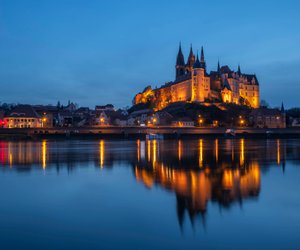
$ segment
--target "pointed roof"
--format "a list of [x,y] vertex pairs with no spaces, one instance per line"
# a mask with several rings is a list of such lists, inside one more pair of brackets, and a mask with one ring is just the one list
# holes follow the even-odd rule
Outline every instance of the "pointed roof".
[[220,69],[220,65],[219,60],[218,58],[217,72],[220,74],[221,73]]
[[204,54],[203,45],[201,48],[201,62],[205,62]]
[[189,58],[194,57],[192,46],[192,45],[191,43],[190,49]]
[[231,88],[229,83],[227,79],[225,79],[225,81],[223,83],[223,88],[221,89],[225,89],[226,88],[231,91]]
[[191,43],[190,51],[188,59],[187,65],[192,66],[193,65],[195,61],[195,56],[193,52],[192,45]]
[[176,65],[180,66],[184,66],[185,65],[184,58],[181,47],[181,42],[179,45],[179,49],[176,62]]
[[284,113],[285,111],[283,102],[282,101],[281,108],[281,113]]
[[201,55],[200,60],[201,68],[206,69],[206,64],[204,56],[204,54],[203,45],[201,48]]
[[241,72],[240,65],[238,65],[238,70],[237,72],[240,76],[241,74]]
[[198,53],[197,51],[197,55],[196,60],[193,66],[195,68],[201,68],[201,64],[199,58]]

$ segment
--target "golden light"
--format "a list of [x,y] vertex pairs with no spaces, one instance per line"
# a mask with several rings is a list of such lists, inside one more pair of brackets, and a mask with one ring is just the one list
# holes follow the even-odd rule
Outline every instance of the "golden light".
[[46,167],[47,157],[46,152],[47,154],[47,144],[45,140],[43,141],[42,142],[42,166],[44,170]]
[[280,150],[280,141],[281,140],[277,139],[277,164],[280,165],[281,158],[280,160],[281,156],[280,158],[281,155]]
[[180,161],[182,157],[182,142],[180,139],[178,142],[178,160]]
[[218,139],[215,139],[215,154],[216,162],[218,162],[218,161],[219,155],[218,157],[219,150],[219,146]]
[[103,168],[104,163],[104,159],[105,147],[104,140],[100,140],[99,147],[99,156],[100,164],[100,168]]
[[153,151],[153,159],[152,164],[153,162],[153,167],[155,167],[155,165],[157,157],[157,141],[155,140],[153,140],[153,149],[152,147]]
[[199,166],[200,168],[203,167],[203,139],[200,139],[199,144]]
[[151,150],[150,152],[151,148],[151,142],[149,139],[147,142],[147,152],[148,162],[150,162],[151,158]]
[[140,160],[140,141],[138,138],[137,143],[137,158],[139,162]]
[[240,165],[243,166],[244,164],[244,139],[241,139],[240,144]]

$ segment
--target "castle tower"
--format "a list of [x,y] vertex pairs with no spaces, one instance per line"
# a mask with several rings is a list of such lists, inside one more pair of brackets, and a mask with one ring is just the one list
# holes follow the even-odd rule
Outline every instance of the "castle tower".
[[201,55],[200,59],[201,69],[202,67],[205,71],[206,69],[206,64],[204,56],[204,54],[203,45],[201,48]]
[[186,70],[189,72],[192,72],[193,66],[195,62],[195,56],[192,49],[192,45],[191,44],[190,51],[188,59],[186,66]]
[[185,74],[186,70],[186,68],[184,58],[181,47],[181,43],[180,42],[178,54],[177,53],[176,67],[175,65],[176,69],[176,80],[181,76]]
[[217,70],[217,74],[214,80],[213,85],[214,86],[210,86],[215,90],[220,90],[221,88],[222,83],[221,72],[219,60],[218,59]]
[[201,50],[201,56],[199,61],[198,53],[197,52],[197,57],[193,67],[193,75],[192,80],[193,78],[192,98],[193,96],[192,101],[201,102],[202,102],[207,98],[210,91],[210,78],[206,76],[206,72],[205,68],[206,68],[203,50],[203,47]]

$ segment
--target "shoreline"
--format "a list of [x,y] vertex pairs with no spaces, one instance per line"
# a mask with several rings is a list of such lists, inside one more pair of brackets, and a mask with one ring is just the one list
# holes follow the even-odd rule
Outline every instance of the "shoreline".
[[105,127],[97,127],[63,128],[16,128],[12,129],[0,128],[0,139],[80,139],[145,139],[147,134],[153,133],[154,134],[159,134],[163,135],[165,139],[181,139],[206,138],[204,137],[213,138],[292,138],[300,138],[300,128],[286,128],[282,129],[276,128],[277,129],[255,128],[229,128],[234,130],[235,134],[231,135],[226,134],[227,128],[210,128],[188,127],[118,127],[109,126]]

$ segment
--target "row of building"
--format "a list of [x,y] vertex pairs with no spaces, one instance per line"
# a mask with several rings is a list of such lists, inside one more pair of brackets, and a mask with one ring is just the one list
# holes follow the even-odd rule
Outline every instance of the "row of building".
[[71,103],[65,107],[60,107],[48,105],[18,105],[8,109],[0,109],[0,128],[41,128],[64,127],[82,127],[105,126],[165,126],[188,127],[200,126],[204,127],[233,126],[243,126],[261,128],[286,128],[286,113],[282,105],[281,110],[277,109],[261,108],[248,110],[248,113],[239,113],[242,115],[236,116],[235,121],[227,119],[227,121],[216,118],[212,119],[208,118],[210,111],[205,113],[192,116],[187,111],[177,110],[165,110],[155,111],[152,109],[144,109],[135,111],[116,109],[110,104],[102,106],[96,106],[94,110],[87,107],[77,107],[75,104]]
[[126,111],[119,110],[115,110],[114,106],[110,104],[103,106],[96,106],[94,110],[87,107],[77,107],[75,103],[70,103],[66,106],[38,105],[19,105],[6,109],[0,109],[0,127],[5,128],[41,128],[64,127],[74,127],[93,126],[108,125],[112,124],[112,120],[120,119],[121,121],[127,115]]

